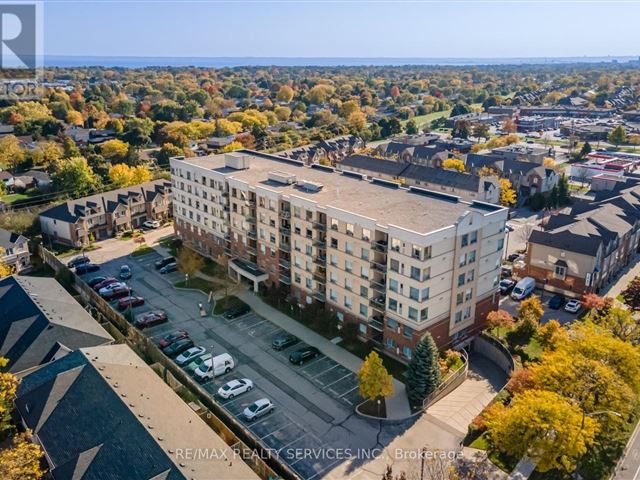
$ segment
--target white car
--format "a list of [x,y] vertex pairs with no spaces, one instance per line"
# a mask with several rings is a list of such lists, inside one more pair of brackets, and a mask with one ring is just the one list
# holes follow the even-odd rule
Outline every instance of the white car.
[[274,407],[273,403],[267,398],[263,398],[254,402],[247,407],[243,412],[244,417],[248,421],[252,421],[256,419],[273,411]]
[[565,305],[564,310],[570,313],[576,313],[580,310],[581,306],[581,302],[577,300],[573,299],[575,300],[571,300]]
[[219,388],[217,393],[221,398],[225,399],[229,399],[234,397],[240,394],[250,391],[253,387],[253,383],[251,380],[244,378],[246,379],[232,380],[226,383]]
[[197,357],[205,353],[206,349],[200,346],[195,346],[185,351],[176,358],[175,362],[179,365],[184,365],[188,363]]
[[161,225],[159,221],[155,220],[148,220],[143,223],[143,226],[144,228],[155,229],[159,228]]
[[127,285],[123,282],[117,282],[107,285],[107,286],[100,289],[98,293],[101,295],[105,295],[113,290],[119,288],[124,287]]

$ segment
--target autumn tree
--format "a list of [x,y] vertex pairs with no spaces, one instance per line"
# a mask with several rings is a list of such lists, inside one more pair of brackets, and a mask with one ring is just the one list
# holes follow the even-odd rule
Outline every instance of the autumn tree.
[[64,152],[59,143],[52,141],[41,141],[36,144],[36,146],[31,153],[31,159],[34,166],[40,166],[46,168],[62,158]]
[[113,139],[106,142],[101,145],[100,150],[102,154],[106,159],[120,161],[126,158],[129,150],[129,145],[125,142],[117,139]]
[[637,345],[640,341],[640,323],[635,319],[629,310],[622,308],[613,306],[602,314],[595,317],[593,321],[598,325],[610,332],[618,338],[626,342],[630,342]]
[[7,135],[0,139],[0,169],[6,170],[11,169],[15,171],[16,167],[24,160],[25,154],[20,142],[16,136],[12,135]]
[[371,351],[367,356],[358,372],[359,388],[359,392],[362,397],[369,400],[375,400],[380,398],[389,396],[393,394],[393,388],[392,377],[387,371],[382,362],[382,360],[375,351]]
[[460,138],[467,139],[471,134],[471,123],[467,120],[460,120],[456,121],[451,133],[452,138]]
[[347,120],[351,133],[358,134],[364,130],[367,126],[367,122],[366,115],[362,112],[358,110],[353,112],[348,116]]
[[3,278],[13,274],[14,272],[14,268],[15,267],[8,265],[2,261],[2,257],[4,256],[5,250],[3,247],[0,247],[0,278]]
[[274,109],[274,112],[279,121],[284,122],[285,122],[290,119],[291,113],[291,109],[287,107],[283,106],[279,106]]
[[517,309],[518,323],[518,330],[527,336],[533,335],[536,331],[539,325],[540,320],[544,314],[544,310],[540,301],[536,295],[532,295],[521,302]]
[[557,344],[565,336],[566,332],[557,320],[553,319],[540,327],[536,332],[536,338],[542,347],[546,349],[553,349]]
[[588,447],[593,444],[598,428],[597,422],[592,418],[584,416],[579,407],[557,393],[543,390],[527,390],[515,396],[508,408],[494,409],[486,420],[487,430],[492,443],[498,450],[513,458],[519,459],[526,456],[534,460],[538,471],[543,473],[553,469],[560,469],[566,471],[574,471],[577,459],[586,453]]
[[588,310],[588,316],[591,318],[598,315],[599,311],[606,305],[605,298],[599,296],[595,293],[589,293],[584,295],[582,300],[582,304],[584,308]]
[[626,142],[627,137],[625,129],[622,125],[618,125],[609,133],[607,138],[609,142],[613,144],[617,147],[621,144]]
[[514,206],[517,201],[516,191],[513,189],[511,181],[505,178],[499,179],[500,191],[500,196],[499,200],[501,205],[508,207]]
[[54,164],[54,171],[52,178],[55,186],[60,190],[67,191],[72,195],[78,197],[84,196],[96,190],[100,184],[100,180],[89,165],[84,157],[74,157],[59,161]]
[[243,144],[238,141],[233,141],[223,147],[221,151],[224,153],[226,152],[230,152],[238,150],[244,148]]
[[477,138],[479,138],[488,139],[490,135],[490,129],[488,125],[484,124],[476,124],[473,128],[473,136]]
[[82,113],[74,110],[70,110],[67,112],[66,119],[67,123],[77,126],[82,126],[84,123],[84,119]]
[[46,472],[41,469],[42,460],[44,453],[40,445],[32,442],[30,440],[32,434],[30,430],[14,435],[9,446],[0,450],[0,477],[4,480],[37,480],[42,478]]
[[442,168],[446,169],[453,170],[463,173],[465,172],[465,165],[463,161],[459,159],[453,158],[447,158],[449,159],[445,159],[442,163]]
[[277,93],[276,99],[280,102],[289,103],[291,102],[294,96],[294,92],[293,88],[288,85],[282,85],[279,89]]
[[547,157],[543,159],[543,166],[549,168],[554,168],[556,165],[556,160],[550,157]]
[[487,325],[491,328],[495,328],[498,334],[499,339],[500,337],[500,328],[511,329],[514,325],[514,320],[511,314],[504,310],[498,310],[490,312],[487,316]]
[[192,277],[204,267],[204,258],[188,246],[184,245],[180,249],[178,257],[178,267],[181,272]]
[[441,382],[441,376],[438,361],[438,349],[431,335],[428,331],[421,339],[415,348],[409,365],[407,369],[406,377],[407,395],[411,404],[416,407],[422,406],[424,400],[437,389]]
[[633,279],[621,293],[624,302],[631,310],[635,312],[640,311],[640,276],[633,277]]
[[509,134],[515,134],[517,131],[517,126],[514,120],[510,118],[505,120],[504,120],[502,124],[502,129],[504,133]]
[[526,367],[524,368],[520,368],[512,371],[509,381],[506,386],[507,390],[513,395],[521,393],[528,389],[535,388],[533,372],[530,368]]

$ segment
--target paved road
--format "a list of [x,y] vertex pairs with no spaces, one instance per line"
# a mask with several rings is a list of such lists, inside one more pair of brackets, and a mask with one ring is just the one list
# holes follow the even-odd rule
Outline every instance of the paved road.
[[624,456],[621,459],[616,469],[612,478],[616,480],[636,480],[640,479],[640,423],[636,428],[626,448]]

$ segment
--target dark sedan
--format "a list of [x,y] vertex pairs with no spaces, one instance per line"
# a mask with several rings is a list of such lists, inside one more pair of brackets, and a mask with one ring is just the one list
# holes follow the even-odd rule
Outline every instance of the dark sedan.
[[166,348],[174,342],[181,339],[188,338],[189,336],[188,332],[183,330],[177,330],[179,331],[172,332],[164,336],[158,343],[158,347],[162,349]]
[[170,345],[163,349],[163,351],[167,356],[172,357],[176,357],[185,351],[194,346],[194,342],[189,338],[184,338],[174,342]]
[[279,336],[272,342],[272,349],[279,351],[287,348],[298,343],[299,339],[293,335],[287,334]]
[[315,358],[319,356],[320,352],[317,348],[310,346],[305,347],[295,351],[290,354],[289,359],[290,362],[295,364],[302,365],[308,361]]
[[85,263],[75,267],[75,273],[78,275],[82,275],[100,270],[100,266],[96,264],[86,263]]
[[516,284],[516,281],[512,279],[504,279],[500,281],[499,286],[500,292],[502,295],[506,295],[510,293],[513,289]]
[[89,257],[82,255],[84,256],[79,256],[74,258],[67,263],[67,267],[72,268],[73,268],[86,263],[89,263],[90,261]]
[[134,322],[135,326],[141,329],[150,327],[164,323],[168,321],[167,315],[164,311],[160,310],[154,310],[142,314],[137,317]]
[[565,303],[565,299],[563,296],[559,295],[555,295],[549,300],[548,304],[549,308],[556,310],[560,309]]
[[155,262],[155,268],[158,270],[162,268],[171,263],[175,263],[176,259],[173,257],[165,257]]
[[108,279],[108,277],[100,276],[96,276],[98,277],[93,277],[86,282],[91,288],[93,288],[100,283],[103,282]]

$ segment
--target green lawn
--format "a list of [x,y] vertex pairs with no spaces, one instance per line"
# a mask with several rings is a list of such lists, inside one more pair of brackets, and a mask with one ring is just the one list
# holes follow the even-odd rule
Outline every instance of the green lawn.
[[243,301],[238,298],[234,296],[230,296],[217,301],[214,310],[214,314],[219,315],[230,309],[234,307],[239,306],[246,305]]
[[495,451],[491,451],[491,446],[488,440],[486,432],[475,439],[469,446],[469,447],[481,450],[487,451],[489,460],[500,469],[506,472],[510,472],[514,469],[517,462],[502,455]]
[[[412,117],[418,127],[419,128],[426,124],[430,124],[432,121],[442,117],[449,117],[452,110],[448,109],[443,111],[433,112],[428,114]],[[409,121],[407,120],[400,122],[404,125]]]
[[18,193],[14,194],[10,194],[0,197],[1,201],[7,204],[12,204],[16,202],[28,199],[30,196],[26,194]]
[[85,253],[99,249],[100,247],[94,245],[90,245],[86,247],[82,248],[72,248],[68,246],[60,244],[54,243],[53,251],[55,252],[58,258],[62,258],[69,257],[81,254],[83,252]]
[[200,290],[207,294],[214,289],[210,281],[205,280],[198,277],[193,277],[187,282],[183,280],[175,283],[174,286],[181,288],[188,288]]
[[146,255],[151,253],[155,250],[153,248],[147,245],[141,245],[135,249],[131,254],[134,258],[135,257]]

